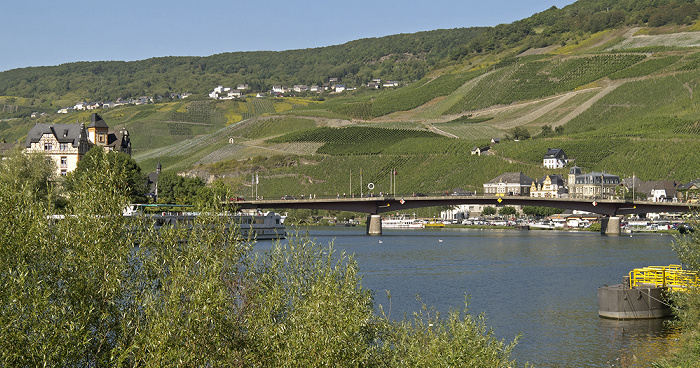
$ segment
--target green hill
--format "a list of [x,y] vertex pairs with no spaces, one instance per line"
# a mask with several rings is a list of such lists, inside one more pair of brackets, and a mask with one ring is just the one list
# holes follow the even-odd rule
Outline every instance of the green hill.
[[[396,170],[397,193],[443,193],[456,187],[480,191],[483,183],[504,172],[521,171],[534,178],[567,170],[545,170],[540,163],[548,148],[561,148],[585,171],[607,171],[624,177],[635,175],[642,180],[677,180],[684,182],[700,177],[697,167],[700,141],[700,111],[696,93],[700,72],[700,27],[695,26],[700,5],[686,1],[579,1],[562,9],[553,8],[520,21],[495,27],[435,31],[362,40],[325,48],[282,52],[232,53],[200,58],[161,58],[135,62],[72,63],[55,67],[25,68],[0,73],[0,136],[7,141],[21,141],[35,122],[69,123],[88,119],[89,112],[56,115],[55,110],[73,99],[94,99],[163,94],[168,91],[193,92],[189,99],[114,108],[101,113],[111,128],[126,127],[131,133],[134,157],[147,172],[160,161],[164,168],[225,182],[241,195],[250,196],[253,173],[259,174],[258,194],[267,197],[314,194],[318,196],[366,192],[366,183],[373,182],[375,192],[390,191],[391,171]],[[333,75],[358,85],[374,78],[414,81],[400,88],[358,89],[337,94],[292,98],[274,98],[216,101],[203,96],[217,84],[247,83],[260,91],[274,84],[320,83]],[[486,147],[494,136],[502,140],[487,155],[471,155],[472,147]],[[43,118],[28,118],[30,111],[48,112]],[[533,138],[513,140],[517,130]]]

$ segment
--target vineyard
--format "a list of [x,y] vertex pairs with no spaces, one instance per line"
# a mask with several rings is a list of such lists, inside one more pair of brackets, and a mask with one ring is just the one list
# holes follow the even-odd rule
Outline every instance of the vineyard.
[[614,54],[583,57],[574,57],[561,60],[540,60],[519,62],[513,65],[499,69],[482,79],[477,86],[463,96],[461,100],[450,109],[445,112],[446,115],[484,108],[495,105],[509,104],[516,101],[522,101],[545,97],[574,89],[626,68],[644,59],[645,55]]
[[238,136],[250,139],[257,139],[298,131],[308,130],[314,128],[315,124],[313,120],[300,118],[288,117],[279,118],[256,119],[238,129],[234,130],[233,133]]
[[316,152],[333,155],[359,155],[389,153],[388,148],[394,144],[407,139],[445,138],[431,132],[408,129],[386,129],[356,126],[345,128],[332,128],[324,127],[311,130],[293,132],[280,137],[267,140],[268,143],[303,142],[322,142],[325,144]]

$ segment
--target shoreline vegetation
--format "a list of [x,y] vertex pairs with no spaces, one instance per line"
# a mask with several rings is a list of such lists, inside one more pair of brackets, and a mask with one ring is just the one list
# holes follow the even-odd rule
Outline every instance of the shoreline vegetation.
[[[194,206],[201,215],[188,227],[159,228],[122,215],[123,208],[129,202],[124,170],[106,155],[94,158],[95,171],[76,171],[78,185],[64,192],[54,185],[52,161],[42,155],[19,154],[0,161],[0,305],[0,362],[6,366],[243,366],[258,367],[301,366],[386,367],[461,366],[514,367],[510,355],[519,337],[509,342],[497,339],[486,323],[486,317],[469,315],[467,302],[444,315],[419,302],[419,310],[403,319],[391,319],[380,305],[375,313],[372,291],[363,287],[357,264],[351,255],[336,251],[331,244],[323,247],[303,236],[293,235],[285,245],[277,241],[269,251],[260,252],[220,215],[217,199]],[[67,201],[57,208],[57,196]]]

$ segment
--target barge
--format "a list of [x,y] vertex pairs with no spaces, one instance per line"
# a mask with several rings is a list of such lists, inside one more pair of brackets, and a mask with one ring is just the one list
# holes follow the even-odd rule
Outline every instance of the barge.
[[599,316],[604,318],[619,319],[639,319],[662,318],[671,315],[672,309],[667,294],[671,291],[683,291],[690,287],[697,286],[698,278],[697,272],[684,270],[681,266],[672,264],[668,266],[652,266],[634,269],[628,275],[623,278],[623,283],[610,286],[606,286],[598,288],[598,298]]

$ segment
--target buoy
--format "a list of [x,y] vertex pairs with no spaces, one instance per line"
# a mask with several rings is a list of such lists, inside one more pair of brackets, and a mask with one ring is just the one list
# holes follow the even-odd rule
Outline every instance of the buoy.
[[444,240],[440,239],[437,241],[441,242]]
[[383,244],[382,240],[377,241],[381,244],[382,242]]

